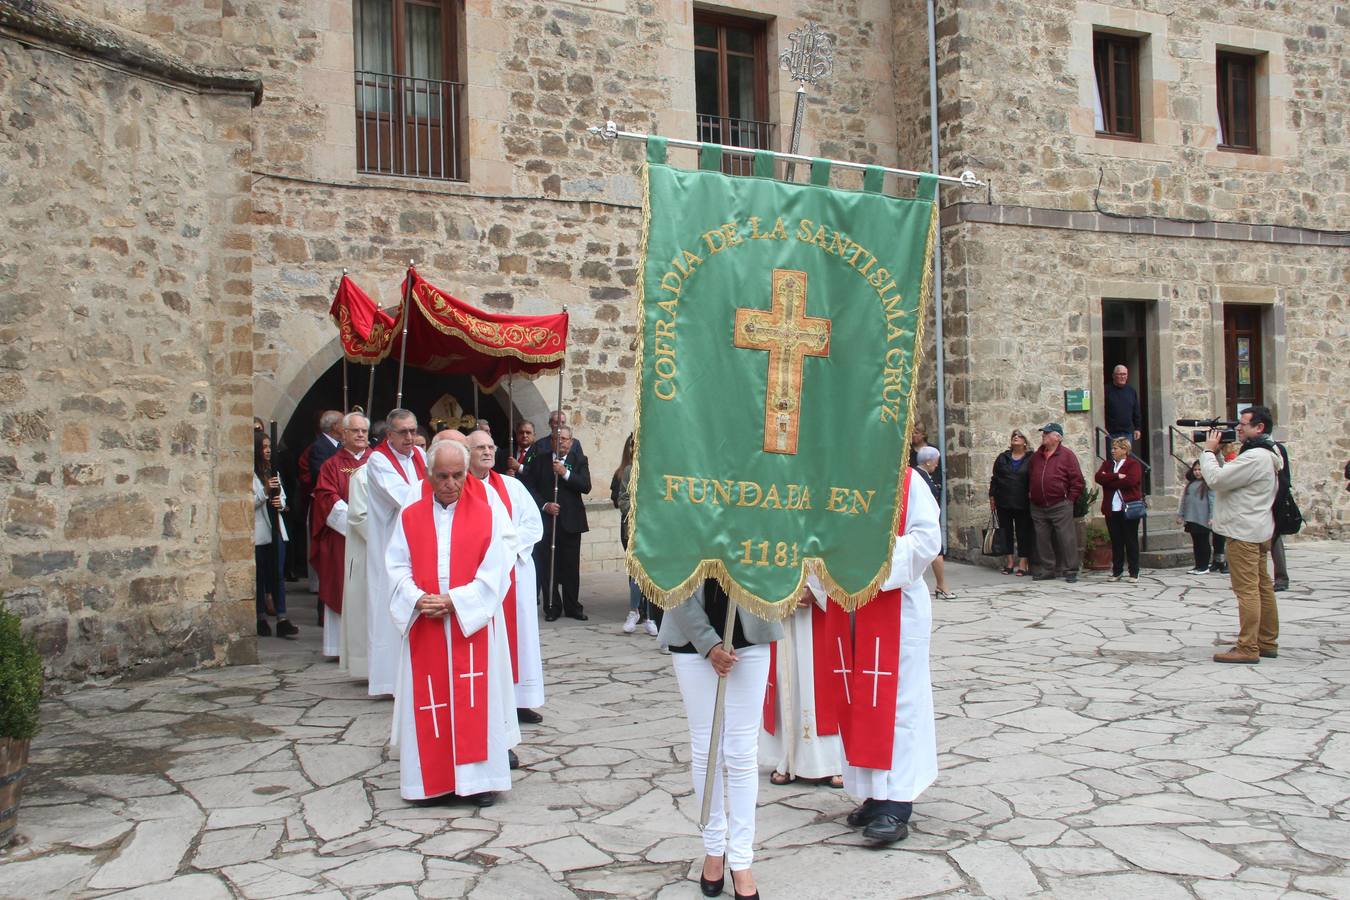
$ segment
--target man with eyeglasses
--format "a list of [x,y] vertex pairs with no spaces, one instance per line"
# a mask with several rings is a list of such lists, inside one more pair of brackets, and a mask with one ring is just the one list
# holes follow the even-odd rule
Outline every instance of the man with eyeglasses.
[[386,416],[386,440],[374,450],[369,463],[366,531],[368,548],[366,560],[369,696],[392,695],[397,684],[399,656],[402,638],[390,615],[392,588],[386,564],[386,553],[401,510],[418,492],[427,472],[424,454],[415,444],[418,427],[416,416],[407,409],[395,409]]

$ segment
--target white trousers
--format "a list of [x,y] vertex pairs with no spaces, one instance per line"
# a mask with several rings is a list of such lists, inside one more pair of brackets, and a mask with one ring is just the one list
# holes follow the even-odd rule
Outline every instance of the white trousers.
[[[702,834],[707,855],[715,856],[726,854],[728,867],[739,872],[752,866],[758,784],[758,742],[770,655],[768,645],[759,645],[736,650],[739,660],[728,675],[723,735],[708,824]],[[702,806],[718,678],[709,660],[696,654],[674,653],[672,657],[687,716],[690,734],[692,778],[697,801]]]

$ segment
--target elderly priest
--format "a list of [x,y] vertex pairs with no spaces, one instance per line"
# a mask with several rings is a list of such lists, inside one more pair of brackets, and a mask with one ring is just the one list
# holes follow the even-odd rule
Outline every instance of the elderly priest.
[[342,419],[342,445],[320,468],[312,500],[310,560],[318,574],[320,600],[324,606],[323,639],[323,656],[334,658],[340,656],[341,616],[343,605],[349,483],[351,477],[368,459],[369,422],[364,416],[352,412]]
[[519,548],[509,517],[494,513],[483,482],[468,476],[468,451],[462,444],[446,441],[432,445],[428,462],[430,491],[402,510],[389,544],[386,561],[392,592],[390,613],[403,636],[391,741],[400,748],[400,790],[403,798],[419,803],[465,796],[480,806],[492,805],[494,793],[511,788],[508,748],[519,741],[507,632],[503,604]]

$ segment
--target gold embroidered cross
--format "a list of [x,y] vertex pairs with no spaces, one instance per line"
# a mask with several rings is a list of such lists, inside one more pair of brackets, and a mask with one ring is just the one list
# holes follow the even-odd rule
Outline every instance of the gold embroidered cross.
[[802,376],[805,356],[828,357],[831,323],[830,319],[806,316],[807,273],[795,270],[773,269],[771,307],[768,311],[748,308],[737,308],[733,333],[734,345],[739,348],[765,351],[769,353],[763,448],[765,452],[793,455],[797,453],[800,418]]

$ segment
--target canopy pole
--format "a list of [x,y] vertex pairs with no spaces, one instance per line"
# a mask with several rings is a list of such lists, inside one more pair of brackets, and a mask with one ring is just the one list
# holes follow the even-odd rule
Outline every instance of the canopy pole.
[[473,394],[473,410],[475,421],[475,429],[477,426],[477,422],[479,418],[479,391],[477,381],[471,377],[471,382]]
[[[343,396],[342,407],[344,415],[350,412],[349,380],[348,361],[345,350],[342,361]],[[347,276],[347,270],[344,266],[342,270],[342,276],[345,280]]]
[[[549,586],[548,603],[546,607],[545,614],[552,608],[556,577],[556,538],[560,509],[553,516],[553,525],[551,533],[549,572]],[[560,361],[556,411],[561,412],[562,403],[563,377],[565,369],[565,352]],[[551,428],[551,449],[554,462],[558,461],[558,443],[561,425]],[[553,496],[553,505],[557,506],[559,490],[559,478],[555,468],[554,473]]]
[[414,261],[410,258],[408,266],[408,272],[405,276],[405,288],[403,294],[403,323],[402,340],[397,382],[397,392],[395,408],[402,408],[403,384],[410,315],[411,277],[414,265]]
[[364,412],[368,420],[372,414],[373,398],[375,382],[376,362],[371,362],[370,367],[368,384],[367,403]]
[[[775,151],[766,151],[728,145],[700,142],[676,138],[665,138],[669,147],[699,150],[705,147],[718,148],[726,155],[753,157],[756,153],[770,153],[774,159],[790,162],[813,163],[814,158],[797,154]],[[653,135],[637,132],[619,131],[614,121],[607,121],[605,126],[592,126],[587,129],[588,133],[609,140],[647,141]],[[938,182],[969,187],[985,187],[986,183],[976,178],[973,172],[966,170],[959,177],[934,175]],[[870,164],[831,159],[825,160],[832,168],[862,170],[873,168]],[[896,168],[877,166],[882,172],[906,178],[917,179],[931,174]]]
[[515,455],[514,432],[514,412],[513,389],[513,370],[508,362],[508,448],[509,458],[514,459]]
[[[700,830],[706,829],[710,816],[711,804],[715,779],[718,774],[721,742],[724,725],[727,680],[727,676],[720,676],[718,681],[707,762],[702,805],[699,824]],[[721,645],[724,652],[731,652],[738,605],[728,596],[728,605]],[[784,740],[789,740],[791,736],[784,734]]]

